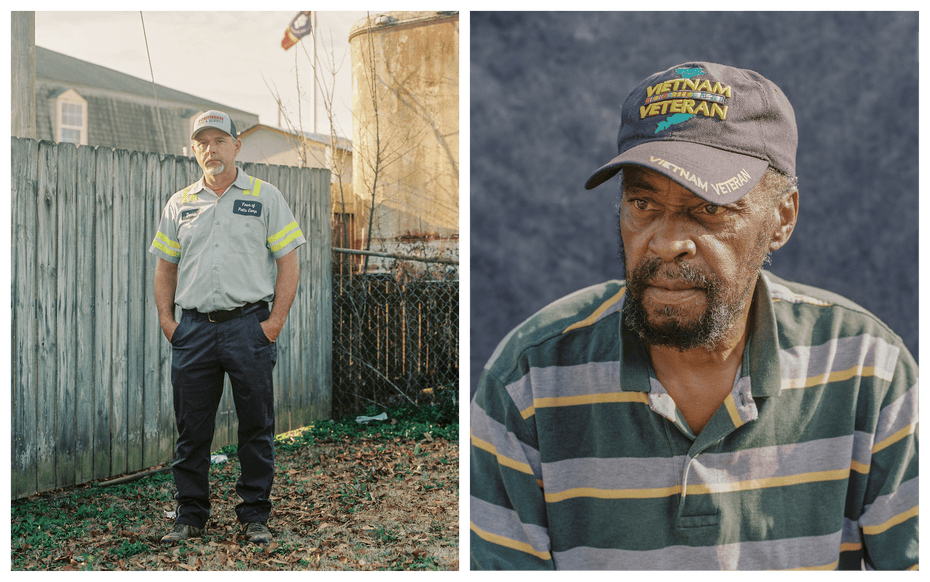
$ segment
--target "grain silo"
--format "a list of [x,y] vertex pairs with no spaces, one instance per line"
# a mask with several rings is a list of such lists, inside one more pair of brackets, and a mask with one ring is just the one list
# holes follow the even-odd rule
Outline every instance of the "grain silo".
[[[364,234],[362,241],[363,249],[370,235],[370,250],[393,253],[451,257],[458,257],[459,113],[458,86],[459,68],[459,17],[457,12],[389,12],[369,15],[354,25],[349,36],[351,51],[353,87],[353,188],[359,200],[370,212],[360,212],[356,219]],[[380,262],[372,259],[372,268]]]

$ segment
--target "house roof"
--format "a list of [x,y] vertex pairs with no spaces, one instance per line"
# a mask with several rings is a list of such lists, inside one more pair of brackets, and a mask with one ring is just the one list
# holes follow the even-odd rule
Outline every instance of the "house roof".
[[[293,131],[283,129],[262,124],[256,124],[245,131],[241,132],[239,137],[241,138],[260,130],[266,130],[297,137],[299,134]],[[330,134],[307,132],[301,132],[304,138],[321,143],[325,145],[330,145]],[[352,141],[343,137],[337,137],[337,147],[347,151],[352,152]]]
[[[153,90],[151,81],[123,73],[38,46],[36,46],[36,77],[60,82],[69,85],[93,87],[124,93],[133,94],[146,98],[153,98]],[[203,109],[219,109],[231,114],[244,114],[251,117],[255,114],[156,84],[156,93],[159,99],[194,104]]]

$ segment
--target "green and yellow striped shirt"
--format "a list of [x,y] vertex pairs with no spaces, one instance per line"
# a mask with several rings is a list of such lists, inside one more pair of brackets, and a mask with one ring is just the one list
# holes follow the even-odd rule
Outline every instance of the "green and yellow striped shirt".
[[620,323],[625,293],[624,282],[612,281],[580,291],[544,308],[509,334],[488,362],[471,406],[471,564],[473,569],[917,569],[918,547],[917,365],[899,337],[864,309],[832,293],[791,283],[763,271],[754,298],[755,315],[737,379],[725,402],[697,436],[692,432],[670,396],[656,378],[640,340]]

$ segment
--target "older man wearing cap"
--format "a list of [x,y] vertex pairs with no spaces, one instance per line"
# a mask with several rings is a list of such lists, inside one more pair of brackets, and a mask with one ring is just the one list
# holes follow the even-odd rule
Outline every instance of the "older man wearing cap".
[[[275,341],[284,324],[298,286],[299,268],[295,249],[306,241],[279,189],[236,168],[235,159],[242,145],[231,118],[221,111],[208,111],[197,118],[191,137],[193,150],[204,175],[199,181],[174,194],[167,203],[150,250],[158,259],[153,284],[161,327],[173,349],[172,376],[176,420],[179,434],[173,467],[178,505],[175,526],[161,541],[168,544],[201,535],[210,515],[209,468],[214,422],[227,373],[229,377],[238,418],[238,456],[242,471],[235,490],[243,500],[235,508],[245,538],[255,543],[268,543],[273,537],[266,524],[271,508],[270,495],[274,472],[274,410],[272,372],[277,356]],[[175,304],[183,309],[180,322],[175,322]]]
[[505,337],[486,366],[471,409],[471,562],[475,569],[916,569],[918,548],[917,365],[899,337],[866,310],[835,294],[783,280],[761,269],[772,252],[788,242],[798,216],[799,195],[794,174],[797,133],[793,109],[781,89],[757,73],[711,63],[691,62],[654,74],[635,88],[623,105],[617,157],[594,173],[585,186],[592,189],[620,172],[619,231],[627,277],[579,291],[541,310]]

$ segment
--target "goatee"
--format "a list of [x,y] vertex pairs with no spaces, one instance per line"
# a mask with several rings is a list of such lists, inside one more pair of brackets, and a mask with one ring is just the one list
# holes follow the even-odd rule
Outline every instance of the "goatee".
[[[625,261],[625,255],[621,239],[620,246],[620,258],[627,270],[626,276],[627,290],[624,308],[623,323],[638,335],[646,345],[670,347],[682,351],[700,348],[710,351],[718,347],[745,309],[746,301],[754,291],[759,271],[770,255],[766,252],[760,253],[759,264],[747,271],[747,277],[739,291],[732,293],[732,285],[720,279],[716,274],[697,269],[681,261],[667,263],[656,257],[641,260],[631,271]],[[704,310],[697,314],[695,308],[672,305],[664,305],[649,313],[644,304],[646,291],[655,280],[683,282],[705,294]],[[650,317],[657,319],[650,322]]]

